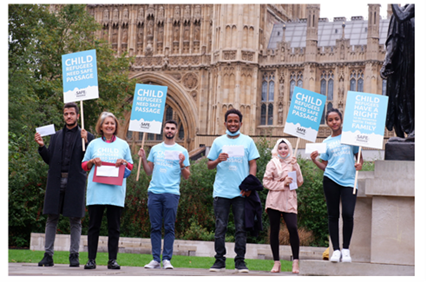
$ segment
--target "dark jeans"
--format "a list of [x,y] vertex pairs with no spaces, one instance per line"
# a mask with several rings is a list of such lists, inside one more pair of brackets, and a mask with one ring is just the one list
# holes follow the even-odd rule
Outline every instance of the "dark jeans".
[[179,199],[181,196],[169,193],[157,194],[150,192],[148,194],[148,207],[151,226],[151,242],[153,259],[160,263],[162,231],[162,224],[164,219],[164,242],[162,260],[171,260],[173,253],[173,247],[175,236],[175,224]]
[[297,214],[293,213],[287,213],[272,209],[268,208],[267,213],[269,217],[270,223],[270,244],[273,256],[274,261],[279,261],[279,235],[281,219],[281,215],[282,215],[287,227],[288,231],[289,231],[290,243],[292,251],[293,259],[298,261],[299,257],[299,248],[300,244],[297,226]]
[[108,252],[110,260],[117,260],[119,238],[120,234],[120,219],[123,208],[118,206],[108,205],[88,205],[89,219],[89,226],[87,240],[88,238],[88,259],[96,259],[98,247],[99,235],[103,214],[106,207],[107,213],[108,237]]
[[215,197],[214,200],[215,228],[215,259],[226,261],[225,253],[226,255],[225,240],[225,236],[227,229],[229,215],[231,205],[234,217],[235,231],[235,246],[234,250],[236,254],[234,261],[244,260],[246,249],[246,232],[244,227],[245,209],[244,197],[236,197],[232,199],[223,198],[219,197]]
[[325,176],[323,177],[323,188],[327,204],[329,233],[334,250],[340,250],[339,241],[339,228],[340,206],[340,200],[342,204],[343,232],[343,249],[349,249],[350,242],[354,225],[354,219],[353,217],[356,203],[357,193],[353,194],[353,187],[344,187],[336,183],[332,180]]

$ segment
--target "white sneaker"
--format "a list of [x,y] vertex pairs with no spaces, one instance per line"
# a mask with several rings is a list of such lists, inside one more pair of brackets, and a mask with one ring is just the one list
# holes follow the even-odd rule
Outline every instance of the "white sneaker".
[[340,261],[345,262],[351,262],[351,258],[349,249],[342,249],[342,260]]
[[144,268],[149,269],[160,269],[161,267],[160,263],[154,260],[153,259],[150,263],[145,265]]
[[174,268],[171,264],[169,260],[163,260],[163,268],[166,269],[172,269]]
[[341,254],[340,250],[335,250],[332,255],[330,259],[331,262],[336,263],[341,261]]

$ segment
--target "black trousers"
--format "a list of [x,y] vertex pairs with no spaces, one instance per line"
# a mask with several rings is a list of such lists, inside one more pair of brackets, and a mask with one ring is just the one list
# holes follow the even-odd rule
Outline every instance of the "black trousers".
[[106,208],[107,213],[108,237],[108,248],[109,260],[117,260],[119,238],[120,234],[120,218],[122,213],[123,207],[116,206],[110,205],[88,205],[89,218],[88,241],[88,259],[96,259],[97,251],[98,249],[99,235],[103,214]]
[[336,183],[332,180],[325,176],[323,177],[323,188],[327,204],[329,233],[334,250],[340,250],[339,241],[339,228],[340,206],[340,200],[342,204],[343,232],[343,249],[349,249],[350,242],[354,225],[354,218],[353,218],[357,196],[357,192],[353,194],[353,187],[344,187]]
[[297,214],[293,213],[287,213],[272,209],[268,208],[267,213],[269,217],[270,223],[270,244],[274,260],[275,261],[279,261],[279,242],[280,220],[282,215],[288,229],[290,238],[290,243],[292,251],[293,259],[298,261],[299,257],[299,249],[300,243],[297,226]]

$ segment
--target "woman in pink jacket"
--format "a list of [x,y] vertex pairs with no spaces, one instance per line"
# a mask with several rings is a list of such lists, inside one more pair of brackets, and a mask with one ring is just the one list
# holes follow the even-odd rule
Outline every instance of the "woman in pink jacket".
[[263,180],[263,186],[269,190],[266,201],[265,208],[270,220],[270,243],[274,261],[274,265],[271,271],[273,273],[280,273],[281,265],[279,258],[279,243],[280,219],[282,215],[288,229],[290,237],[290,241],[293,257],[293,264],[292,273],[299,273],[299,238],[297,226],[297,195],[296,190],[290,190],[289,186],[293,179],[287,175],[289,172],[296,171],[297,180],[297,188],[303,184],[303,176],[295,156],[293,156],[293,150],[291,144],[288,140],[282,138],[278,140],[272,151],[272,158],[267,165]]

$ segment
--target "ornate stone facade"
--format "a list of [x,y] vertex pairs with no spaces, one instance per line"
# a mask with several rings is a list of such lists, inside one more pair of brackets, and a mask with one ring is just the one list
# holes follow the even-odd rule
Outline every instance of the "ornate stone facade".
[[[318,23],[327,20],[319,18],[320,5],[302,4],[126,4],[119,5],[107,4],[89,4],[86,8],[103,27],[97,36],[110,42],[117,55],[125,53],[137,58],[131,68],[131,78],[136,78],[139,83],[150,83],[168,86],[165,117],[176,119],[179,124],[178,142],[190,150],[196,149],[201,145],[210,146],[215,137],[224,133],[224,113],[231,108],[238,108],[244,115],[242,132],[255,137],[262,135],[282,136],[286,117],[290,104],[290,93],[295,85],[328,96],[327,104],[344,111],[346,92],[362,84],[363,92],[382,94],[383,83],[379,73],[385,54],[384,46],[378,43],[379,23],[368,20],[367,44],[354,46],[345,36],[344,22],[341,38],[336,39],[334,44],[320,48],[318,44]],[[303,47],[292,47],[292,42],[286,41],[286,28],[282,29],[282,38],[274,48],[267,48],[276,23],[289,24],[304,24],[306,28],[306,39]],[[127,133],[129,114],[120,134],[134,145],[141,140],[142,135],[138,133]],[[161,140],[161,136],[148,135],[146,145],[154,144]],[[369,13],[379,13],[380,4],[368,4]],[[328,129],[324,124],[318,133],[320,139],[329,135]],[[339,22],[345,18],[334,18]]]

